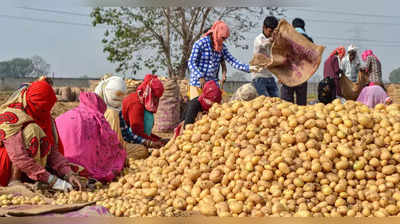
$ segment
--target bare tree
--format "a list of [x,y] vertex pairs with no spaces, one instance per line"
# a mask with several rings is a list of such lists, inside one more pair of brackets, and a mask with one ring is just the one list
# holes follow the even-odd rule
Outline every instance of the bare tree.
[[107,59],[111,62],[118,63],[117,72],[128,72],[132,71],[135,75],[137,70],[142,69],[142,65],[154,72],[164,68],[168,73],[168,77],[175,77],[184,78],[187,67],[187,61],[190,55],[193,43],[200,38],[207,28],[211,26],[214,21],[219,20],[225,21],[231,27],[231,36],[228,41],[236,47],[247,49],[248,45],[244,43],[246,33],[256,25],[255,21],[259,20],[263,17],[264,13],[279,15],[283,15],[283,10],[277,7],[259,8],[236,7],[232,8],[220,8],[202,7],[184,8],[180,7],[172,8],[95,8],[91,14],[93,18],[93,25],[103,24],[108,25],[103,41],[104,45],[104,50],[108,55]]

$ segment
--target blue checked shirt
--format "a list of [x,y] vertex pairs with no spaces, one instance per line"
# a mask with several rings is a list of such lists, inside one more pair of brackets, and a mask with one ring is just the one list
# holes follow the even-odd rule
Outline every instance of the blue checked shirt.
[[235,69],[250,73],[249,64],[243,64],[238,60],[231,55],[224,43],[221,53],[217,52],[212,48],[211,44],[211,40],[209,36],[205,36],[207,37],[203,37],[194,43],[190,57],[188,62],[188,66],[190,71],[190,85],[193,86],[200,87],[199,79],[204,78],[206,82],[210,80],[218,81],[218,75],[220,64],[223,59],[233,66]]
[[122,111],[120,111],[119,114],[120,121],[120,125],[122,136],[125,141],[129,143],[136,144],[143,144],[145,141],[145,139],[133,133],[131,128],[129,126],[125,121],[122,115]]

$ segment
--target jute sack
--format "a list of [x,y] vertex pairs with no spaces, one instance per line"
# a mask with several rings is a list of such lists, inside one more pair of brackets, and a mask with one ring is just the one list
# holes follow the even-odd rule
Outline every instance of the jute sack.
[[271,57],[269,58],[261,54],[256,54],[251,61],[250,64],[256,66],[260,69],[266,68],[270,71],[285,85],[291,87],[300,85],[309,79],[317,70],[321,61],[322,54],[325,48],[324,46],[317,45],[308,40],[308,39],[294,29],[286,20],[281,19],[274,35],[274,41],[271,48]]
[[54,91],[56,95],[60,95],[60,88],[58,87],[53,87]]
[[386,86],[387,92],[388,95],[392,98],[393,102],[393,103],[397,103],[400,104],[400,84],[396,84],[392,83],[393,84],[390,84]]
[[84,89],[77,87],[73,87],[71,88],[72,96],[72,100],[70,101],[79,101],[79,99],[80,93],[84,91]]
[[356,83],[354,83],[344,75],[341,75],[340,80],[339,78],[339,83],[342,95],[347,100],[351,100],[356,101],[363,87],[364,87],[369,84],[368,83],[368,78],[366,73],[365,75],[365,72],[360,71],[358,77],[358,79]]
[[149,156],[149,152],[147,148],[143,145],[139,144],[134,144],[126,143],[125,145],[127,154],[127,158],[140,159],[144,159],[148,157]]
[[180,97],[180,91],[179,86],[176,80],[163,80],[164,92],[160,100],[156,115],[155,116],[155,124],[153,130],[157,132],[168,132],[173,130],[179,124],[181,114],[180,113],[181,108],[180,105],[181,102]]
[[60,87],[60,93],[61,97],[60,101],[62,101],[67,102],[72,101],[73,96],[72,93],[71,88],[69,87]]

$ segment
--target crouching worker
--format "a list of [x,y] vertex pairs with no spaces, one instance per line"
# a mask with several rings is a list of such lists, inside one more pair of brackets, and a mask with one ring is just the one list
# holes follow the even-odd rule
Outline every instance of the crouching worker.
[[81,105],[59,116],[56,121],[60,137],[63,142],[64,150],[64,156],[71,162],[84,168],[78,172],[82,176],[95,179],[99,181],[106,182],[112,181],[122,170],[124,166],[126,157],[126,153],[119,141],[117,135],[113,130],[104,116],[107,107],[103,100],[97,94],[90,92],[81,92],[79,99]]
[[122,103],[122,110],[120,113],[121,129],[124,140],[130,143],[143,144],[149,148],[160,148],[166,144],[169,140],[160,138],[152,133],[154,122],[154,115],[157,111],[159,101],[164,91],[163,85],[156,75],[147,74],[144,79],[141,85],[137,88],[136,92],[132,93],[126,97],[124,99]]
[[95,93],[101,97],[107,106],[107,110],[104,114],[105,119],[107,120],[111,127],[117,134],[119,140],[124,148],[126,149],[126,143],[123,138],[120,125],[120,116],[119,116],[121,109],[123,99],[126,94],[126,86],[125,82],[121,77],[115,76],[111,76],[101,81],[95,89]]
[[392,99],[388,96],[384,89],[379,85],[372,82],[368,86],[363,88],[360,94],[357,99],[357,101],[362,103],[366,105],[370,108],[374,108],[377,104],[390,104],[392,103]]
[[179,136],[185,126],[189,124],[193,124],[195,122],[197,115],[201,112],[207,113],[214,103],[220,103],[222,99],[222,93],[220,89],[215,81],[207,81],[204,86],[202,92],[200,96],[193,99],[188,103],[187,109],[184,117],[184,121],[175,129],[175,137]]
[[335,81],[334,79],[330,77],[327,77],[325,78],[319,82],[318,87],[318,101],[321,103],[325,104],[325,105],[330,103],[334,100],[336,99],[336,95],[335,90],[336,88]]
[[[0,186],[6,186],[20,183],[24,178],[28,178],[34,181],[38,181],[49,184],[53,189],[62,191],[71,190],[75,187],[81,190],[82,185],[69,166],[68,162],[60,152],[63,152],[62,148],[54,121],[50,113],[57,100],[56,96],[53,89],[50,84],[45,81],[36,81],[21,88],[9,98],[7,102],[0,107]],[[45,168],[50,167],[55,173],[51,173]]]

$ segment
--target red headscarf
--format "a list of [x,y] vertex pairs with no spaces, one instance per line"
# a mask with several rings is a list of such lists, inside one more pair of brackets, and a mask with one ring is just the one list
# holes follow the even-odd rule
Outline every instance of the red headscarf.
[[140,101],[145,107],[147,111],[154,113],[157,111],[158,104],[161,97],[163,93],[164,89],[162,82],[160,81],[156,75],[148,74],[147,74],[144,79],[144,80],[141,85],[137,88],[136,92]]
[[362,57],[363,61],[366,61],[369,55],[370,57],[371,55],[377,59],[379,62],[379,60],[373,52],[372,50],[367,50],[363,52]]
[[330,56],[335,55],[337,54],[341,60],[345,55],[346,51],[344,47],[342,46],[339,47],[335,49],[335,50],[331,52]]
[[223,41],[228,38],[230,34],[229,27],[222,21],[216,21],[208,32],[207,32],[202,36],[208,36],[206,35],[212,34],[212,37],[214,46],[214,50],[218,52],[221,52],[223,47]]
[[32,117],[36,123],[40,126],[47,136],[51,145],[54,145],[54,138],[52,129],[52,125],[51,110],[55,104],[57,100],[56,95],[51,85],[45,81],[34,81],[28,88],[26,94],[26,99],[27,105],[25,109],[26,113]]
[[[220,103],[222,99],[222,95],[221,91],[215,81],[209,81],[207,82],[206,82],[203,88],[202,94],[200,95],[198,99],[201,105],[203,110],[208,111],[211,107],[213,102],[214,103]],[[211,101],[211,104],[206,102],[207,101]]]

